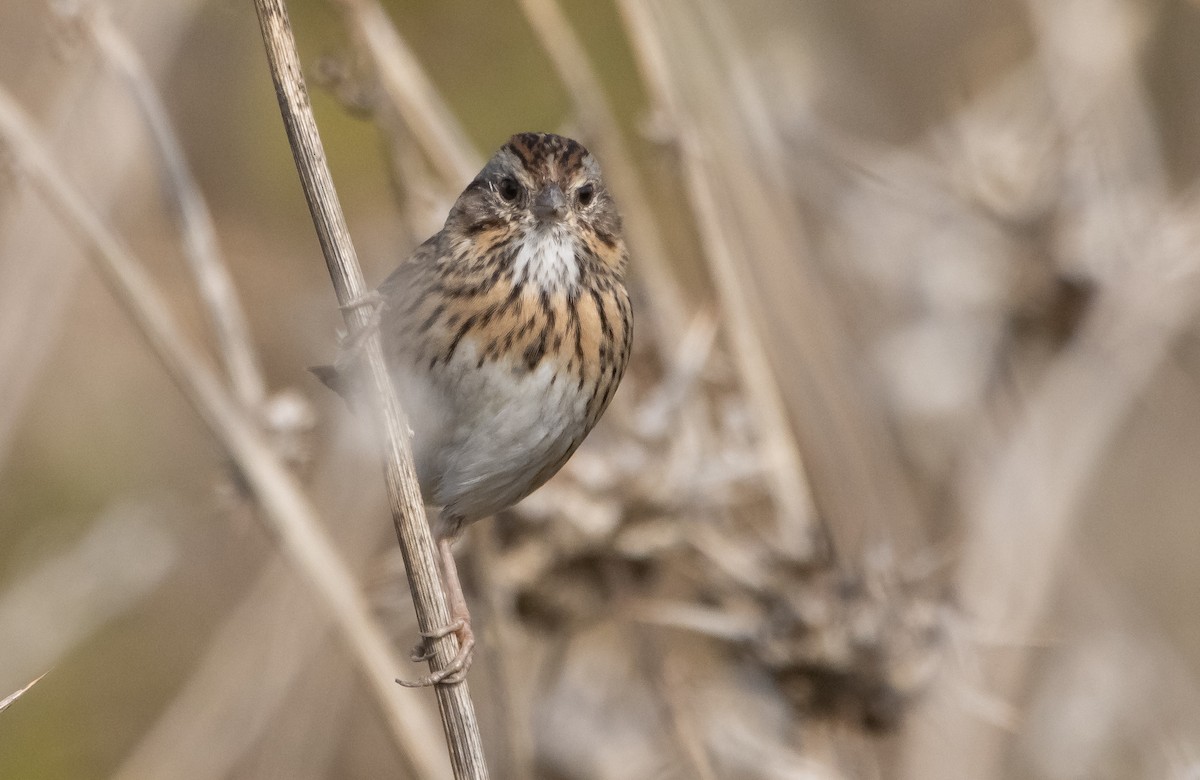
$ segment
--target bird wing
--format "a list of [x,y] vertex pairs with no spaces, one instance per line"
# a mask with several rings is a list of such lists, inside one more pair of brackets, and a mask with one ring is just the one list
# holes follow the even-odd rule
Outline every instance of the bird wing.
[[[384,354],[390,366],[396,365],[397,358],[412,351],[409,339],[401,337],[410,329],[407,324],[420,301],[428,291],[427,277],[438,255],[438,237],[434,236],[423,243],[380,284],[377,290],[381,302],[373,327],[378,327],[383,335]],[[313,366],[309,369],[322,383],[339,394],[349,404],[353,390],[350,367],[361,351],[361,338],[342,338],[334,364]]]

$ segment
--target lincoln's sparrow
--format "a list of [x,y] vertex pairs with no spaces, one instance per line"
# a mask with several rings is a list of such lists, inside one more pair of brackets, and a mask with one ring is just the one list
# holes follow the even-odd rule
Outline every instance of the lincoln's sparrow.
[[[416,469],[425,502],[442,508],[435,532],[450,594],[451,625],[436,636],[457,632],[461,649],[455,663],[421,682],[460,680],[470,660],[473,637],[450,546],[465,525],[510,506],[536,489],[558,471],[598,420],[614,394],[628,361],[632,334],[632,311],[624,280],[627,258],[619,216],[593,156],[575,140],[549,134],[523,133],[510,138],[456,200],[441,231],[425,242],[381,286],[380,332],[392,377],[411,420]],[[337,389],[337,372],[318,368],[321,378]]]

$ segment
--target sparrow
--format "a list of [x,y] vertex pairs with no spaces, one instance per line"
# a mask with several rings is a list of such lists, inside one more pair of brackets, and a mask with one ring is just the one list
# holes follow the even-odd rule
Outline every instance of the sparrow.
[[[577,141],[549,133],[519,133],[498,150],[456,200],[441,231],[420,245],[377,289],[378,328],[390,375],[411,423],[414,462],[424,501],[439,510],[433,530],[447,587],[451,624],[423,636],[430,639],[456,633],[460,648],[452,664],[410,685],[452,683],[464,679],[475,642],[451,547],[467,525],[509,507],[540,487],[564,465],[600,418],[618,388],[630,356],[634,317],[625,281],[628,257],[617,207],[605,185],[597,160]],[[346,395],[345,369],[352,351],[344,349],[335,366],[313,369],[325,383]]]

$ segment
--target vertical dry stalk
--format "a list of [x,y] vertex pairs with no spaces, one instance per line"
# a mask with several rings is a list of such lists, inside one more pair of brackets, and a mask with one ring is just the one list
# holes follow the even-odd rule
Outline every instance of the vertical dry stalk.
[[[282,0],[256,0],[255,4],[282,115],[293,154],[334,287],[350,330],[365,335],[363,379],[371,384],[367,394],[378,425],[386,434],[385,474],[396,532],[408,575],[419,625],[422,632],[432,632],[450,622],[433,543],[413,465],[408,425],[385,366],[378,332],[373,330],[369,307],[363,305],[367,291],[333,186],[309,100],[286,7]],[[473,705],[466,682],[435,687],[456,778],[487,778],[487,771]],[[434,642],[430,665],[435,671],[448,665],[457,651],[457,641],[451,634]]]
[[701,730],[693,713],[694,705],[687,697],[688,685],[681,672],[681,663],[664,643],[647,640],[644,645],[650,667],[648,673],[657,692],[667,722],[680,752],[682,762],[696,780],[718,780],[719,776],[710,756]]
[[733,246],[722,216],[702,144],[674,89],[665,52],[642,3],[622,0],[620,6],[628,35],[638,57],[644,79],[658,107],[668,119],[682,158],[686,189],[702,239],[702,245],[718,291],[742,384],[757,418],[757,432],[762,440],[770,486],[781,516],[779,535],[789,550],[800,556],[811,555],[814,538],[814,513],[803,464],[779,388],[756,322],[749,290],[737,267]]
[[[669,0],[623,2],[619,6],[652,99],[662,106],[677,141],[704,248],[726,310],[748,391],[768,438],[775,490],[791,490],[794,503],[808,503],[811,490],[842,567],[855,570],[868,552],[885,552],[900,560],[924,552],[925,529],[918,502],[885,413],[860,376],[861,369],[824,274],[809,250],[782,154],[783,146],[758,85],[750,76],[743,51],[713,2],[703,7]],[[794,427],[809,480],[803,495],[798,496],[791,465],[802,462],[792,434]]]
[[79,196],[33,134],[30,122],[8,94],[0,90],[0,137],[11,150],[13,161],[80,242],[90,247],[103,278],[176,383],[238,467],[262,509],[261,515],[292,565],[319,597],[319,603],[327,609],[363,672],[367,684],[389,722],[393,738],[409,769],[420,776],[429,776],[431,769],[412,759],[423,754],[418,747],[423,731],[418,712],[398,705],[390,680],[399,664],[354,579],[333,548],[301,488],[239,404],[223,386],[185,335],[162,296],[142,267]]

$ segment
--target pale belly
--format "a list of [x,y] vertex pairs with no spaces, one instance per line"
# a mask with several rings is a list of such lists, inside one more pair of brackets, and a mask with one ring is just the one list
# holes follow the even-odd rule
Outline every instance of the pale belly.
[[586,407],[592,391],[591,382],[580,388],[577,379],[565,373],[555,377],[556,363],[547,359],[533,370],[515,370],[508,361],[489,362],[479,367],[477,344],[465,338],[448,365],[439,365],[435,375],[397,381],[413,422],[415,460],[425,500],[468,522],[502,510],[524,497],[552,475],[585,434]]

